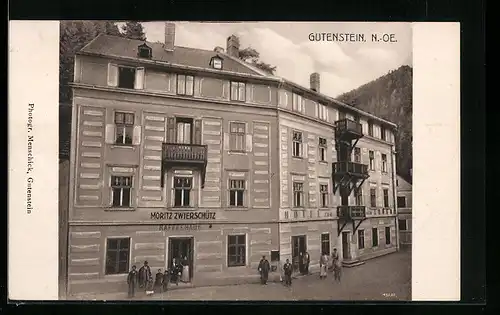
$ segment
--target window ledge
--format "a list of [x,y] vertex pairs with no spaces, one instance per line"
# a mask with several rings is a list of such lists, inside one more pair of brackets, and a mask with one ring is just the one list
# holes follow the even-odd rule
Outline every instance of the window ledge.
[[233,155],[247,155],[247,152],[245,151],[238,151],[234,150],[230,150],[229,149],[228,154]]
[[229,207],[224,210],[229,211],[247,211],[251,209],[245,206],[242,207]]
[[328,162],[323,160],[320,160],[319,163],[321,164],[328,165]]
[[106,211],[134,211],[137,209],[133,207],[117,207],[113,206],[111,207],[107,207],[103,209]]
[[133,145],[124,145],[116,144],[112,144],[111,147],[113,149],[117,148],[122,149],[126,149],[135,150],[135,146]]
[[299,160],[303,160],[306,158],[299,156],[292,156],[292,159]]
[[167,209],[167,210],[176,211],[193,211],[197,209],[193,207],[170,207],[168,208]]

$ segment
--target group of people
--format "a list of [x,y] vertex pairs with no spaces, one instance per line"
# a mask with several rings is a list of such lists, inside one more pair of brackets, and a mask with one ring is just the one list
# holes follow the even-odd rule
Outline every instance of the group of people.
[[153,280],[152,272],[147,260],[138,271],[135,265],[133,266],[127,277],[128,291],[128,295],[130,298],[135,296],[137,288],[144,290],[147,295],[152,295],[155,293],[160,293],[168,291],[168,284],[171,283],[179,284],[179,281],[189,282],[189,265],[186,257],[183,259],[173,259],[171,267],[163,272],[159,268]]
[[[336,248],[334,248],[332,255],[332,264],[331,264],[334,274],[334,279],[340,281],[341,265],[341,264],[338,253]],[[320,279],[326,279],[328,270],[330,265],[329,264],[329,256],[325,253],[324,252],[320,258]]]

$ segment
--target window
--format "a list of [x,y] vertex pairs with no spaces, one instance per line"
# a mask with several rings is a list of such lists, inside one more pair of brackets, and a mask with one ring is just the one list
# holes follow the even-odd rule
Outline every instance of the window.
[[134,119],[134,114],[132,113],[115,112],[115,118],[116,132],[115,143],[123,145],[131,145],[133,137]]
[[239,266],[245,266],[246,262],[246,235],[228,235],[228,267]]
[[323,161],[323,162],[327,160],[327,140],[324,138],[319,138],[319,161]]
[[221,58],[217,56],[211,58],[210,65],[215,69],[222,69],[222,64],[223,62]]
[[325,254],[329,256],[330,254],[330,237],[329,233],[323,233],[325,234],[321,234],[321,254]]
[[354,189],[355,201],[356,205],[359,206],[363,205],[363,201],[362,188],[360,187]]
[[399,219],[398,222],[400,232],[401,231],[406,231],[407,229],[407,221],[403,219]]
[[339,120],[347,119],[346,118],[346,113],[342,111],[339,111]]
[[152,49],[148,46],[145,44],[143,44],[138,47],[138,56],[141,58],[146,58],[150,59],[152,56]]
[[293,157],[302,157],[302,134],[303,133],[294,131],[293,134],[292,153]]
[[229,205],[232,206],[240,207],[244,206],[245,180],[230,180],[229,197]]
[[358,235],[358,248],[360,249],[364,249],[364,231],[365,230],[361,229],[357,231]]
[[370,120],[368,123],[368,135],[373,137],[374,131],[373,124]]
[[318,109],[319,119],[326,121],[328,120],[328,110],[326,105],[318,103]]
[[111,176],[112,200],[112,207],[130,207],[131,203],[132,176]]
[[192,177],[174,177],[174,207],[190,207],[190,195],[192,187]]
[[355,147],[354,150],[354,162],[357,163],[361,163],[361,149],[357,147]]
[[386,128],[383,126],[381,126],[381,139],[385,141],[387,140],[386,133]]
[[374,153],[374,151],[369,151],[369,164],[370,170],[375,170]]
[[327,208],[328,206],[328,185],[324,184],[321,184],[320,187],[320,197],[321,195],[320,203],[320,207],[323,208]]
[[241,151],[241,152],[245,151],[245,123],[241,123],[231,122],[230,125],[230,147],[231,151]]
[[188,118],[177,118],[176,121],[176,143],[181,144],[191,144],[192,142],[192,132],[193,126],[192,119]]
[[246,90],[245,83],[239,82],[231,82],[230,99],[236,101],[245,101],[246,99],[246,94],[245,96]]
[[399,186],[399,182],[396,178],[396,186]]
[[194,93],[194,77],[189,75],[182,75],[178,74],[177,77],[177,94],[179,95],[183,95],[192,96]]
[[297,94],[293,93],[292,106],[292,108],[294,111],[301,112],[303,111],[303,107],[302,96]]
[[135,78],[136,74],[136,69],[131,67],[119,66],[118,69],[118,87],[122,88],[133,89],[134,89]]
[[406,197],[404,196],[398,196],[397,199],[397,207],[400,208],[406,208]]
[[105,273],[106,275],[115,274],[124,274],[129,272],[130,243],[130,238],[113,238],[111,239],[107,239],[106,244],[106,258]]
[[294,182],[293,185],[293,196],[294,200],[293,203],[294,207],[303,207],[303,183]]
[[389,190],[385,188],[383,190],[384,206],[385,208],[389,207]]
[[391,238],[390,227],[385,227],[385,237],[386,245],[390,245],[391,243]]
[[378,229],[376,228],[372,228],[372,247],[377,247],[378,245]]
[[370,191],[370,205],[371,207],[375,207],[377,206],[376,201],[376,188],[371,188]]
[[381,156],[382,160],[382,172],[386,173],[387,171],[387,156],[386,154],[382,154]]

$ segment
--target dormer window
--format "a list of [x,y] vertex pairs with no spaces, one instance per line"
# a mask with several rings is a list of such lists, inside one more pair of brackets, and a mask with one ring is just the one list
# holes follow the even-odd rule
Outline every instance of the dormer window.
[[217,56],[212,57],[210,62],[210,66],[215,69],[222,69],[222,66],[223,62],[222,58],[217,55]]
[[138,46],[138,56],[141,58],[148,58],[148,59],[152,58],[152,51],[151,47],[150,47],[144,43]]

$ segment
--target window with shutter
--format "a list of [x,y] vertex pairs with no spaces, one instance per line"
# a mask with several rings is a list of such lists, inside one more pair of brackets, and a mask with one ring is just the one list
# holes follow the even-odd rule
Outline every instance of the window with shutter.
[[230,95],[230,99],[234,101],[242,101],[242,102],[246,101],[246,87],[245,83],[241,82],[231,82]]
[[178,95],[193,96],[194,94],[194,77],[189,75],[184,75],[178,74],[177,77],[177,88],[176,90]]
[[115,144],[124,145],[133,145],[134,129],[134,116],[136,116],[132,113],[120,112],[115,112],[115,128],[116,132],[115,139]]
[[246,143],[245,145],[246,136],[245,138],[246,132],[246,124],[242,122],[230,122],[230,150],[236,152],[244,152],[246,149]]
[[302,143],[302,133],[300,132],[295,131],[293,132],[292,147],[292,156],[295,157],[302,157],[302,152],[303,148]]

